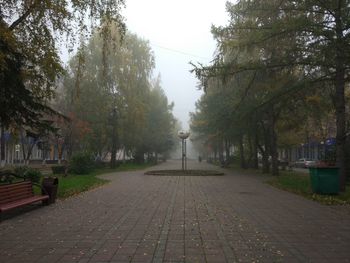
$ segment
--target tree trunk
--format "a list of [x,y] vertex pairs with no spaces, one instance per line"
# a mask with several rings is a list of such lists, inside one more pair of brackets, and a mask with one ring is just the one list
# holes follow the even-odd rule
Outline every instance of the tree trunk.
[[258,137],[257,130],[256,130],[254,135],[253,150],[253,162],[252,167],[255,169],[259,169],[258,156]]
[[1,154],[0,167],[4,167],[5,165],[5,129],[2,125],[1,128],[0,150]]
[[248,134],[247,138],[249,153],[247,163],[247,167],[252,168],[253,164],[253,145],[251,137],[251,134]]
[[110,166],[111,168],[115,168],[116,166],[116,151],[117,153],[116,141],[113,137],[112,139],[112,143],[111,154]]
[[117,139],[116,130],[114,126],[113,128],[112,141],[111,154],[110,167],[113,168],[111,169],[116,168],[116,162],[117,146]]
[[62,159],[64,150],[64,144],[59,143],[57,144],[58,154],[58,164],[60,165],[62,163]]
[[246,169],[246,164],[244,151],[243,136],[241,136],[239,142],[240,159],[240,167],[244,169]]
[[33,149],[35,145],[35,143],[30,144],[32,143],[29,142],[29,138],[28,140],[28,144],[26,157],[25,162],[26,165],[29,165],[30,161],[30,158],[32,154]]
[[224,153],[223,144],[223,140],[220,139],[219,142],[218,146],[219,154],[219,160],[222,165],[224,162]]
[[262,157],[262,165],[263,163],[262,173],[266,174],[270,173],[270,164],[268,156],[269,155],[265,152]]
[[[346,140],[346,144],[345,149],[346,147],[345,154],[345,161],[346,167],[345,171],[346,169],[346,174],[349,174],[350,170],[350,137],[347,137]],[[350,177],[349,175],[346,179],[347,183],[348,182],[350,181]]]
[[144,151],[137,150],[135,153],[135,156],[134,156],[136,163],[140,163],[140,164],[145,162],[144,157]]
[[225,146],[226,160],[229,161],[230,159],[230,145],[228,140],[226,138],[225,140]]
[[262,126],[264,144],[264,148],[258,144],[258,146],[261,152],[262,156],[262,173],[270,173],[270,165],[269,161],[270,149],[270,141],[269,130],[265,126],[264,122],[261,122],[261,128]]
[[25,140],[23,132],[23,129],[21,129],[20,132],[21,142],[22,154],[24,165],[26,165],[26,159],[27,161],[26,155]]
[[336,27],[337,42],[336,49],[336,64],[335,87],[335,96],[336,122],[337,131],[336,136],[336,163],[339,169],[340,181],[340,191],[345,191],[346,175],[345,153],[346,139],[346,127],[345,104],[345,78],[344,57],[342,45],[343,43],[343,35],[340,8],[340,6],[336,12],[336,19],[335,17]]
[[268,158],[268,151],[258,144],[258,146],[262,156],[262,173],[266,174],[270,172],[270,166]]
[[117,113],[115,108],[113,109],[112,124],[112,132],[111,137],[112,135],[111,152],[110,168],[115,168],[117,164],[116,164],[117,146],[118,135],[117,134]]
[[278,161],[277,142],[277,136],[275,130],[275,120],[274,111],[272,107],[269,113],[270,123],[270,149],[271,157],[272,171],[271,169],[272,175],[277,176],[279,175],[278,165]]

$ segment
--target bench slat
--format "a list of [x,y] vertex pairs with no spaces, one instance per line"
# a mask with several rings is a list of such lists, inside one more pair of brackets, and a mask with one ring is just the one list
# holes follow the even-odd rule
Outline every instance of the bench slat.
[[35,195],[31,192],[21,192],[17,193],[12,193],[5,196],[2,196],[0,199],[0,204],[11,202],[12,202],[23,199],[31,197]]
[[28,194],[33,194],[32,189],[23,189],[19,190],[9,191],[1,193],[0,194],[0,199],[2,198],[6,198],[8,196],[15,196],[15,195],[23,193]]
[[0,197],[2,193],[5,193],[11,191],[20,191],[24,189],[28,189],[32,190],[32,186],[31,182],[21,182],[23,183],[18,183],[7,185],[0,185]]
[[11,209],[19,207],[25,205],[41,201],[49,199],[49,197],[48,195],[44,195],[42,196],[35,196],[17,201],[5,204],[1,204],[0,207],[0,212],[6,211]]
[[28,181],[23,181],[25,182],[21,182],[7,185],[1,185],[0,188],[0,204],[4,204],[27,198],[34,196],[32,187],[32,183]]
[[21,189],[10,189],[5,191],[1,191],[0,194],[0,199],[3,196],[5,196],[11,193],[17,193],[28,192],[32,192],[32,188],[23,188]]
[[41,195],[43,196],[34,195],[33,190],[33,184],[29,181],[22,181],[24,182],[19,182],[11,184],[0,185],[0,212],[10,210],[18,207],[37,202],[46,200],[50,199],[48,195]]

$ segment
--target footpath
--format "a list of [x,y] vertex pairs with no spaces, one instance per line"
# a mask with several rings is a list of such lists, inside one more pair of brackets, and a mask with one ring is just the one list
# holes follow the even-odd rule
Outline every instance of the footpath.
[[[56,204],[45,207],[34,206],[0,222],[0,262],[52,263],[89,262],[93,263],[108,262],[118,263],[177,262],[205,263],[242,262],[350,262],[350,206],[326,206],[274,188],[264,183],[266,177],[254,175],[240,174],[223,169],[225,176],[159,176],[143,175],[144,171],[122,172],[102,176],[112,182],[94,190],[63,200],[59,200]],[[202,162],[188,161],[188,169],[221,169]],[[172,169],[181,167],[181,161],[170,161],[149,169]]]

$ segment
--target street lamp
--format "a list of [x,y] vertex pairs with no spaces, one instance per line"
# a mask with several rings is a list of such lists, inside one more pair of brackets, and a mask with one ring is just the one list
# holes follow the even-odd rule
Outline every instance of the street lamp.
[[182,141],[182,170],[187,170],[187,166],[186,151],[186,140],[189,136],[191,134],[188,132],[180,131],[178,132],[178,136]]

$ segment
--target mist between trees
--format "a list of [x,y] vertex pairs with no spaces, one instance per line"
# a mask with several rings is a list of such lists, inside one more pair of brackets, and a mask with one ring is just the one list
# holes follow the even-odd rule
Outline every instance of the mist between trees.
[[272,174],[278,175],[278,159],[283,157],[292,162],[291,156],[279,156],[277,152],[286,151],[304,144],[319,143],[326,144],[327,138],[336,137],[334,156],[325,160],[325,156],[318,157],[339,167],[341,190],[345,189],[346,175],[350,174],[349,129],[349,106],[350,24],[350,2],[342,0],[332,1],[248,1],[242,0],[234,4],[228,2],[226,8],[230,18],[227,26],[212,27],[212,33],[217,42],[217,51],[210,65],[193,64],[193,70],[206,93],[197,103],[195,112],[191,114],[191,127],[197,138],[197,145],[201,147],[203,152],[216,153],[221,160],[225,151],[227,159],[231,158],[230,149],[233,145],[238,150],[235,158],[240,161],[241,166],[259,168],[258,160],[261,156],[263,172],[269,172],[270,164]]
[[[130,158],[134,158],[138,161],[143,162],[144,154],[152,155],[162,154],[167,156],[174,146],[176,121],[172,114],[173,104],[169,103],[162,89],[160,76],[152,80],[152,71],[154,67],[154,60],[152,52],[147,41],[143,40],[132,34],[127,32],[122,39],[116,26],[112,24],[112,42],[104,43],[98,31],[89,40],[86,45],[81,46],[77,55],[70,60],[66,75],[62,80],[60,87],[57,91],[58,99],[55,104],[55,108],[64,109],[64,113],[71,119],[70,124],[61,126],[60,130],[65,139],[68,157],[75,151],[91,151],[102,157],[111,152],[111,158],[115,161],[117,150],[123,149]],[[107,49],[108,55],[103,59],[103,48]]]

